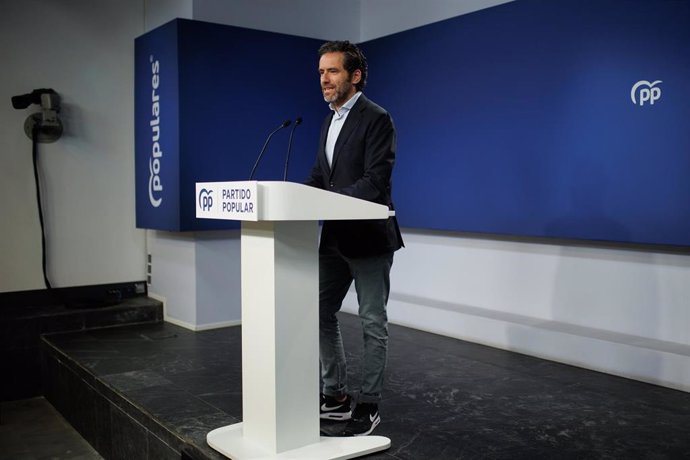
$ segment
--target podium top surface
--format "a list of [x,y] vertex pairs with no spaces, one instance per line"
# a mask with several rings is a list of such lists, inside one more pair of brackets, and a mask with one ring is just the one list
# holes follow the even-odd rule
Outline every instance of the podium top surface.
[[196,218],[249,221],[285,221],[385,219],[394,214],[387,206],[347,196],[292,182],[272,181],[235,181],[231,182],[196,182]]

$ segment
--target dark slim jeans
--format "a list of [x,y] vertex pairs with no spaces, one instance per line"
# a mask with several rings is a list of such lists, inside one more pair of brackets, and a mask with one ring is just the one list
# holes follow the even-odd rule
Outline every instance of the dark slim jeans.
[[386,307],[390,289],[390,272],[393,261],[393,253],[365,258],[347,258],[334,251],[319,255],[320,291],[319,299],[320,317],[320,347],[321,381],[322,393],[331,396],[339,396],[348,393],[347,382],[347,365],[338,320],[336,315],[349,288],[354,280],[359,306],[359,316],[362,326],[364,351],[362,361],[362,376],[359,402],[380,402],[387,357],[388,332]]

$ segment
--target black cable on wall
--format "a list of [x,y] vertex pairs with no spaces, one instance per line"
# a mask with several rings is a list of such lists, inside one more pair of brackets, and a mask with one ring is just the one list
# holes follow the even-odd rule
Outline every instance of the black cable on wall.
[[32,149],[33,167],[36,189],[37,203],[41,232],[42,258],[42,270],[46,288],[51,289],[51,285],[47,275],[47,268],[46,245],[45,230],[40,189],[40,184],[38,170],[38,137],[40,130],[40,125],[36,124],[33,128],[32,135]]

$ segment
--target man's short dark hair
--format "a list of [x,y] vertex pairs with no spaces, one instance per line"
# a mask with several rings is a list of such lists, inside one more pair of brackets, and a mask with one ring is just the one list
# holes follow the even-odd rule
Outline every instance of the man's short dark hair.
[[368,67],[366,58],[361,50],[354,44],[348,41],[331,41],[323,44],[319,49],[319,57],[327,53],[336,52],[342,52],[344,55],[344,68],[351,76],[354,71],[359,69],[361,72],[361,80],[355,86],[358,91],[362,91],[366,85]]

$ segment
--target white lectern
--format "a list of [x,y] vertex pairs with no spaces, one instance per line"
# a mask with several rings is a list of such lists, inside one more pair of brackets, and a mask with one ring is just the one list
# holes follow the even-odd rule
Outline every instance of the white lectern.
[[243,422],[219,428],[208,433],[207,442],[212,448],[233,459],[348,459],[387,449],[391,440],[381,436],[343,437],[320,437],[318,354],[318,220],[385,219],[391,214],[386,206],[294,183],[245,181],[196,183],[196,218],[241,220],[242,362]]

